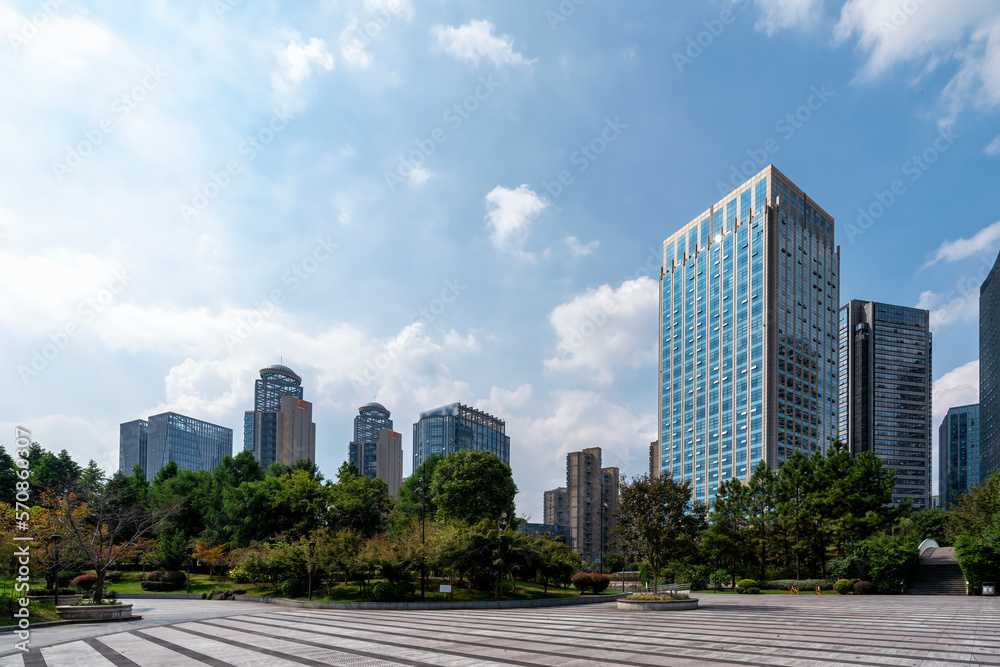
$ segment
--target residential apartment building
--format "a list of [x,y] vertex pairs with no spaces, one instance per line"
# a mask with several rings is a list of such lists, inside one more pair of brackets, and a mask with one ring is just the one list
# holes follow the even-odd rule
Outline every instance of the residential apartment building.
[[[602,448],[596,447],[568,453],[566,468],[567,486],[545,492],[545,523],[564,527],[568,544],[578,552],[584,560],[593,562],[614,548],[613,532],[616,525],[614,514],[619,506],[619,469],[615,467],[602,468]],[[561,517],[564,523],[559,523]]]

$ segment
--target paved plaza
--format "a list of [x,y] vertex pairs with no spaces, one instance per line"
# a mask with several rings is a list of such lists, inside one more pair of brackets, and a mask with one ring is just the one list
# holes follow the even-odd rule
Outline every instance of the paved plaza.
[[32,630],[32,652],[14,655],[12,635],[0,635],[0,667],[177,665],[248,666],[340,665],[355,667],[446,665],[671,665],[720,664],[753,665],[917,665],[1000,664],[1000,599],[933,596],[862,597],[800,595],[716,596],[702,594],[700,610],[683,612],[619,612],[614,603],[542,609],[407,611],[306,610],[236,602],[168,601],[136,600],[136,609],[145,619],[134,623],[64,626]]

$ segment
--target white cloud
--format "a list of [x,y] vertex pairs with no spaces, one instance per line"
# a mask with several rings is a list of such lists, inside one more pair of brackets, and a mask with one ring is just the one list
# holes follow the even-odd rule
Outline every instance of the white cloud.
[[1000,220],[978,231],[971,239],[959,239],[952,241],[946,241],[939,247],[934,257],[924,266],[928,266],[942,260],[949,262],[958,261],[982,252],[992,251],[996,242],[1000,239]]
[[977,359],[951,370],[933,383],[932,392],[933,415],[934,425],[940,424],[949,408],[973,404],[979,402],[979,360]]
[[922,292],[916,307],[918,308],[930,310],[930,327],[935,329],[958,322],[971,321],[978,317],[978,287],[951,291],[947,295],[930,291]]
[[998,135],[984,148],[983,152],[987,155],[993,157],[1000,156],[1000,135]]
[[377,18],[381,16],[384,20],[385,15],[400,16],[406,19],[413,18],[413,10],[411,0],[364,0],[364,9]]
[[615,370],[622,367],[635,368],[656,363],[656,331],[658,283],[646,276],[623,283],[617,290],[606,284],[595,290],[590,290],[555,308],[550,316],[550,322],[560,338],[556,356],[544,362],[548,369],[559,371],[579,371],[589,375],[597,382],[605,384],[613,381]]
[[[636,413],[627,406],[613,402],[597,393],[588,391],[556,391],[540,400],[531,400],[529,389],[523,386],[507,394],[514,402],[523,401],[526,407],[541,405],[542,416],[523,417],[508,411],[496,414],[506,420],[506,431],[511,437],[511,464],[516,482],[521,490],[517,499],[518,514],[530,517],[532,521],[541,522],[543,517],[543,491],[565,485],[566,453],[590,447],[602,447],[602,467],[618,467],[623,478],[648,473],[648,443],[655,439],[656,417],[654,413]],[[516,410],[514,406],[493,402],[498,393],[495,387],[490,400],[482,404]]]
[[294,92],[301,83],[311,75],[313,65],[328,71],[334,69],[334,60],[324,40],[315,37],[304,43],[300,34],[293,30],[286,30],[282,32],[289,43],[278,46],[277,53],[279,70],[272,78],[275,89],[279,94],[286,96]]
[[371,40],[358,28],[358,18],[353,18],[351,22],[341,33],[339,37],[339,48],[342,59],[347,66],[360,69],[367,69],[372,61],[372,57],[366,49]]
[[497,249],[528,257],[534,257],[529,253],[524,253],[521,249],[530,229],[532,222],[551,204],[548,200],[534,192],[526,185],[522,184],[514,190],[498,186],[486,195],[486,199],[488,212],[486,216],[487,228],[491,230],[491,241]]
[[576,257],[586,256],[592,254],[599,246],[599,241],[592,241],[586,244],[580,244],[578,237],[572,235],[564,238],[564,242],[568,247],[572,255]]
[[764,30],[770,36],[783,29],[799,27],[810,27],[816,24],[823,14],[823,0],[754,0],[763,14],[754,26],[759,30]]
[[536,61],[525,59],[523,55],[513,50],[513,38],[504,34],[497,36],[493,34],[495,29],[494,24],[486,20],[472,20],[467,24],[459,27],[449,26],[435,26],[430,30],[439,47],[458,61],[468,61],[478,66],[482,59],[490,60],[498,67],[509,65],[521,66],[528,65]]
[[840,19],[834,31],[834,40],[838,45],[856,35],[859,48],[869,55],[861,74],[862,79],[873,80],[898,64],[911,61],[921,63],[926,73],[953,61],[957,62],[957,70],[943,90],[941,95],[949,113],[943,122],[951,122],[964,107],[992,108],[1000,104],[1000,5],[990,0],[967,0],[960,2],[921,0],[906,3],[895,0],[849,0],[842,8]]
[[419,165],[412,169],[408,179],[410,183],[417,186],[421,185],[431,178],[434,174],[420,165]]

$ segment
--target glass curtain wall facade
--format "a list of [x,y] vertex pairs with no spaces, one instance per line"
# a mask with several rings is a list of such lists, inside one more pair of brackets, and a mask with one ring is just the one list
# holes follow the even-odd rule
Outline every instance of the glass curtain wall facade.
[[981,442],[980,483],[985,483],[987,477],[1000,467],[1000,257],[998,257],[991,271],[980,288],[980,321],[979,325],[980,347],[980,380]]
[[206,422],[172,412],[168,412],[148,417],[148,452],[146,475],[147,480],[152,480],[160,469],[170,462],[175,462],[179,468],[196,471],[200,470],[211,471],[218,465],[225,456],[231,456],[233,452],[233,433],[231,429]]
[[349,459],[355,462],[362,475],[372,478],[378,477],[378,438],[380,430],[385,429],[392,431],[393,423],[390,417],[390,411],[382,405],[376,402],[370,402],[359,408],[359,414],[354,419],[354,439],[349,444]]
[[892,503],[895,505],[911,497],[915,508],[929,508],[931,491],[932,427],[932,341],[928,310],[866,301],[852,300],[840,310],[840,347],[839,436],[853,454],[871,451],[882,460],[884,467],[897,471]]
[[663,242],[664,260],[660,283],[660,382],[659,431],[661,475],[692,484],[695,500],[711,503],[721,482],[734,478],[746,480],[761,461],[777,469],[793,451],[823,452],[836,435],[837,317],[839,294],[839,251],[834,242],[834,220],[773,166],[767,167]]
[[950,408],[939,429],[939,495],[942,505],[955,502],[958,496],[968,491],[970,487],[979,483],[980,475],[980,404],[971,405]]
[[128,476],[132,474],[135,465],[139,465],[145,476],[147,460],[148,425],[147,420],[135,420],[120,424],[119,471]]
[[421,413],[419,421],[413,425],[413,469],[415,470],[429,457],[433,455],[447,456],[455,451],[464,450],[474,450],[487,451],[495,454],[505,463],[509,464],[510,452],[510,438],[505,433],[505,422],[482,411],[457,403],[453,403],[434,410]]

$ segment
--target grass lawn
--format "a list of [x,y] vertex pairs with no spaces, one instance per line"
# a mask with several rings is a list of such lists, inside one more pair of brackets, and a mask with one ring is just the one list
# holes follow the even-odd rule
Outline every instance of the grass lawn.
[[[29,608],[31,622],[36,623],[60,620],[57,613],[54,605],[32,602]],[[7,627],[19,624],[19,620],[15,619],[6,619],[0,618],[0,627]]]
[[[441,593],[439,587],[443,580],[430,579],[425,592],[425,597],[421,600],[420,595],[419,580],[412,581],[416,590],[414,601],[433,602],[458,601],[486,601],[495,599],[492,593],[480,591],[471,592],[458,584],[453,585],[453,594]],[[370,601],[361,597],[359,587],[355,584],[341,584],[331,587],[330,596],[324,595],[326,589],[314,581],[313,601],[347,602]],[[504,589],[503,600],[544,599],[544,587],[538,584],[518,582],[516,590],[510,592],[509,585]],[[268,597],[285,597],[279,592],[275,592],[271,586],[262,587],[251,585],[243,585],[249,595]],[[581,594],[575,589],[549,586],[547,598],[575,597]],[[305,600],[308,596],[301,596],[292,599]]]

